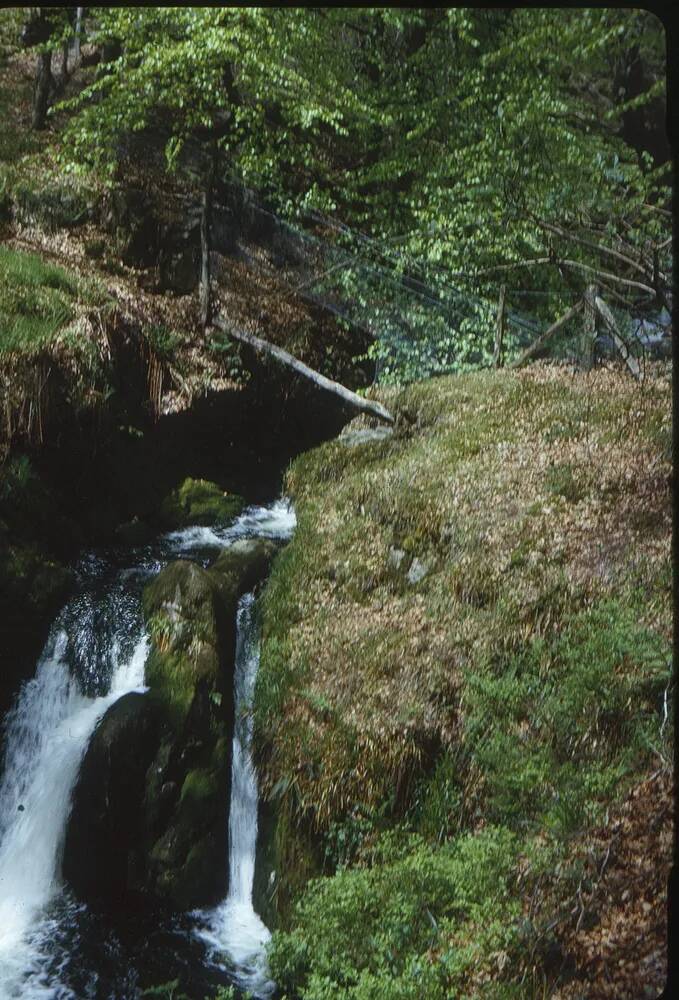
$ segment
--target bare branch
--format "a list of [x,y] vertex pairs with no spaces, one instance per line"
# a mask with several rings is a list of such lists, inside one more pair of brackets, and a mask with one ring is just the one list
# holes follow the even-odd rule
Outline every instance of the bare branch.
[[561,237],[591,248],[602,254],[606,254],[615,258],[640,272],[650,280],[652,276],[648,269],[643,267],[640,263],[612,248],[606,247],[585,239],[567,231],[560,227],[542,220],[536,220],[538,226]]

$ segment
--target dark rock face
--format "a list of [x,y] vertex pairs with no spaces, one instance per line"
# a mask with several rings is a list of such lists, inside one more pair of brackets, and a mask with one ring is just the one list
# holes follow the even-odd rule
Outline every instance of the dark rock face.
[[120,188],[113,192],[104,221],[108,229],[114,234],[122,260],[127,265],[137,267],[149,267],[155,265],[160,247],[160,230],[152,199],[143,191],[131,188]]
[[217,903],[228,889],[227,835],[233,724],[233,677],[236,637],[236,613],[239,597],[265,576],[277,545],[259,538],[239,541],[221,554],[209,571],[184,559],[169,564],[144,590],[143,606],[153,644],[146,666],[147,694],[127,694],[109,709],[94,734],[81,769],[66,838],[64,874],[80,897],[91,903],[125,909],[148,902],[183,910]]
[[68,826],[63,859],[63,873],[79,896],[96,901],[105,900],[118,905],[128,901],[131,895],[143,888],[140,851],[141,816],[139,806],[146,780],[146,773],[158,746],[159,720],[155,705],[147,695],[132,692],[119,699],[106,713],[96,729],[82,764],[74,795],[72,814],[73,820]]

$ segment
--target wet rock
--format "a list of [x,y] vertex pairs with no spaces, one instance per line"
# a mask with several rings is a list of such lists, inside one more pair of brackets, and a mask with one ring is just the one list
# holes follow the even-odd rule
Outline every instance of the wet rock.
[[199,479],[187,478],[166,497],[160,506],[159,519],[165,530],[174,530],[191,525],[224,525],[234,519],[244,508],[245,502],[242,497],[224,491],[215,483]]
[[82,763],[74,793],[72,810],[67,829],[63,861],[63,874],[78,896],[88,901],[111,905],[122,904],[143,888],[131,874],[140,867],[141,839],[141,816],[139,805],[143,796],[147,770],[157,750],[160,719],[152,700],[143,694],[132,692],[123,696],[108,709],[94,733]]

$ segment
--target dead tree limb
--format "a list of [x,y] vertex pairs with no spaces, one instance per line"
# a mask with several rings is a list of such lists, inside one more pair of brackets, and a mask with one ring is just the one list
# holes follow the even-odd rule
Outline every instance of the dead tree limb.
[[389,424],[395,422],[392,414],[378,402],[364,398],[337,382],[329,379],[300,361],[283,349],[249,333],[234,328],[219,318],[214,318],[213,325],[233,339],[248,346],[260,356],[270,358],[312,382],[317,388],[332,393],[348,406],[358,412],[373,416]]
[[599,297],[595,295],[594,304],[596,309],[605,322],[608,327],[616,346],[633,376],[639,380],[641,373],[641,367],[638,360],[631,354],[625,342],[618,329],[613,316],[605,302]]
[[561,317],[528,347],[509,367],[512,368],[519,368],[541,352],[548,340],[566,325],[583,307],[583,300],[579,300],[570,310]]

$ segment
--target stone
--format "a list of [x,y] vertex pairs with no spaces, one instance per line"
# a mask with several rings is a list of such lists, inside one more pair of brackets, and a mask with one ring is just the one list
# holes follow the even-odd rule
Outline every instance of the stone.
[[263,539],[241,539],[222,552],[208,570],[185,559],[170,563],[143,589],[142,604],[152,642],[146,666],[147,694],[127,694],[110,708],[94,734],[81,769],[68,828],[65,873],[78,897],[104,908],[128,907],[131,900],[164,905],[176,911],[214,905],[228,889],[228,815],[233,727],[233,675],[236,640],[236,609],[241,594],[254,588],[266,574],[278,545]]
[[393,428],[388,426],[381,426],[373,428],[368,428],[346,429],[339,435],[338,441],[348,447],[354,447],[368,443],[384,441],[393,435]]
[[216,483],[200,479],[194,479],[189,477],[169,493],[162,503],[158,515],[161,525],[167,530],[175,530],[192,525],[221,526],[230,523],[246,506],[243,497],[223,491]]
[[406,577],[408,582],[412,585],[419,583],[429,571],[429,567],[426,563],[415,557],[411,564]]
[[78,896],[88,901],[113,906],[124,904],[130,895],[143,890],[143,886],[130,879],[130,873],[139,863],[141,816],[139,806],[143,796],[147,770],[157,749],[159,736],[159,718],[152,700],[145,694],[132,692],[123,696],[108,709],[94,732],[81,766],[73,797],[73,805],[66,833],[63,861],[63,874]]
[[388,565],[392,568],[396,570],[400,569],[402,563],[406,555],[405,551],[402,549],[390,547],[388,557]]

